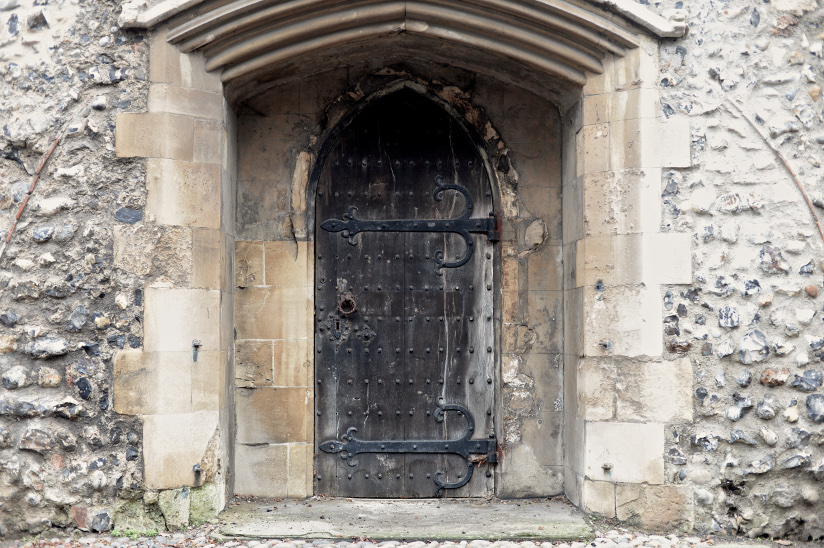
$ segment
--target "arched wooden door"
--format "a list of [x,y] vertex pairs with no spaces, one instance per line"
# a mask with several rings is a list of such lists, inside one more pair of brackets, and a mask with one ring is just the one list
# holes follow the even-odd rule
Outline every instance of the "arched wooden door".
[[495,406],[493,279],[495,227],[491,189],[484,163],[472,141],[450,115],[428,99],[407,89],[372,102],[341,132],[325,160],[317,186],[315,287],[316,457],[316,494],[358,497],[486,496],[493,493],[491,467],[497,460],[494,420]]

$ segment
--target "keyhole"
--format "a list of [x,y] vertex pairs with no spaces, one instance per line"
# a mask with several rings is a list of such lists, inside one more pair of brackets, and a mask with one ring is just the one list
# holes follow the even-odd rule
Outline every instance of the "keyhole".
[[336,331],[340,331],[341,329],[341,323],[339,319],[336,319],[335,322],[335,329]]

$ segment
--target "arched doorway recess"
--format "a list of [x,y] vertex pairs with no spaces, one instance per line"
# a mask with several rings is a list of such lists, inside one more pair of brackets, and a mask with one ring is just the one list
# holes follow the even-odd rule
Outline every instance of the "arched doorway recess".
[[[636,423],[598,403],[612,400],[608,371],[627,356],[654,364],[661,354],[661,325],[645,320],[656,307],[660,283],[689,283],[689,247],[674,234],[660,234],[655,211],[642,205],[656,203],[662,167],[689,165],[689,126],[661,123],[656,105],[657,46],[644,32],[665,36],[684,32],[682,22],[654,17],[623,2],[478,2],[364,2],[355,6],[338,3],[163,2],[143,12],[126,6],[123,22],[152,27],[149,111],[118,116],[118,155],[149,158],[147,182],[187,195],[147,205],[148,218],[193,229],[195,271],[191,280],[146,289],[146,346],[132,358],[161,372],[166,353],[191,351],[193,335],[217,352],[216,367],[197,382],[217,386],[218,398],[187,406],[121,407],[120,411],[144,416],[147,484],[162,490],[202,481],[189,464],[210,450],[220,456],[218,470],[205,478],[218,481],[222,493],[242,492],[249,485],[265,483],[269,495],[307,496],[313,492],[314,379],[307,373],[313,350],[314,264],[311,173],[320,144],[353,105],[393,77],[418,81],[456,109],[481,135],[501,184],[498,195],[503,221],[500,270],[502,423],[499,438],[510,441],[509,463],[530,463],[531,471],[497,494],[508,497],[559,491],[591,510],[614,516],[621,500],[647,500],[667,492],[686,505],[689,496],[664,481],[664,423]],[[151,335],[176,322],[148,319],[173,316],[182,322],[191,302],[220,312],[178,337],[172,330],[154,344]],[[211,188],[178,186],[181,165],[218,165]],[[535,124],[554,120],[557,140],[556,180],[549,182],[547,142],[534,142]],[[558,452],[550,465],[540,463],[547,450],[527,441],[551,439],[542,426],[556,413]],[[245,193],[243,177],[248,166],[269,174],[255,181],[274,193]],[[218,193],[220,201],[196,219],[174,213]],[[199,433],[182,449],[171,425],[182,421]],[[561,393],[529,393],[552,370]],[[616,436],[640,437],[646,442],[628,452],[610,442]],[[611,203],[628,194],[639,207],[613,215]],[[237,136],[245,132],[254,154],[245,156]],[[280,157],[262,144],[285,141]],[[254,202],[276,205],[271,219]],[[628,258],[626,270],[616,263],[616,253]],[[552,265],[564,265],[559,276],[549,275]],[[272,363],[272,369],[255,372],[258,363]],[[251,363],[252,378],[240,374]],[[532,289],[535,280],[551,289]],[[539,258],[539,249],[556,255]]]

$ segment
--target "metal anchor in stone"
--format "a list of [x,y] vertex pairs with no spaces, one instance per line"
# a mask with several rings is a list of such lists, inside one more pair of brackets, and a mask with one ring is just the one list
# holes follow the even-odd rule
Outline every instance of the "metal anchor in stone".
[[453,489],[461,487],[469,482],[473,474],[474,465],[482,463],[497,463],[497,445],[493,433],[488,440],[474,440],[470,439],[474,431],[475,421],[468,409],[458,404],[442,404],[437,407],[434,417],[436,422],[443,422],[445,411],[458,411],[467,419],[467,431],[461,438],[449,440],[360,440],[355,437],[356,428],[350,427],[340,440],[329,440],[320,444],[320,449],[328,453],[341,453],[341,458],[345,459],[350,467],[357,466],[356,455],[364,453],[412,453],[435,454],[454,454],[462,456],[467,461],[467,470],[465,476],[453,483],[445,482],[439,478],[445,473],[437,470],[433,479],[437,486],[436,495],[441,496],[444,489]]
[[439,174],[435,179],[436,188],[433,192],[433,199],[437,202],[441,202],[444,190],[455,190],[465,197],[465,212],[457,219],[445,219],[419,220],[415,219],[393,220],[372,220],[358,219],[355,215],[356,207],[350,206],[347,213],[342,215],[343,220],[329,219],[320,224],[322,229],[331,232],[342,232],[342,236],[348,239],[350,244],[356,245],[356,236],[362,232],[426,232],[455,233],[463,237],[467,250],[459,260],[452,262],[445,261],[444,251],[435,251],[436,273],[442,276],[441,268],[457,268],[469,261],[473,254],[474,246],[470,233],[486,233],[489,241],[499,241],[500,235],[493,212],[485,219],[472,219],[473,201],[469,192],[462,186],[455,184],[443,184],[443,179]]

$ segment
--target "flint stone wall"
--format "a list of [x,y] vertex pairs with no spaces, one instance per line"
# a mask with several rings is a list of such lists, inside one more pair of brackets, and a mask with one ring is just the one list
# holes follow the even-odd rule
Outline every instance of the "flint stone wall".
[[[664,459],[664,483],[682,486],[694,504],[684,505],[696,530],[820,538],[824,532],[821,497],[824,474],[824,391],[821,387],[824,351],[822,239],[783,156],[822,214],[821,158],[824,135],[820,98],[824,13],[816,0],[641,2],[658,13],[673,7],[688,10],[690,31],[685,38],[660,42],[661,116],[689,115],[693,144],[692,168],[665,171],[661,186],[662,230],[692,234],[694,285],[663,288],[661,311],[666,351],[672,360],[691,360],[694,414],[669,413]],[[4,236],[52,139],[65,126],[68,132],[48,163],[0,266],[0,536],[61,526],[86,530],[176,528],[214,513],[214,484],[159,492],[145,489],[141,419],[114,413],[111,393],[115,352],[142,348],[144,288],[150,283],[186,285],[192,276],[192,235],[179,227],[147,223],[145,161],[115,156],[115,115],[147,110],[148,35],[118,28],[119,1],[0,0],[0,230]],[[635,519],[655,502],[632,494],[619,501],[619,518]],[[136,245],[116,247],[114,233],[134,235]]]
[[821,94],[824,36],[824,11],[816,0],[775,0],[771,2],[655,2],[655,9],[680,7],[688,11],[690,30],[686,38],[660,45],[660,91],[663,116],[689,115],[692,135],[692,168],[664,172],[661,189],[662,231],[691,233],[694,275],[692,287],[667,287],[661,296],[666,350],[672,360],[687,357],[692,361],[694,423],[672,422],[667,430],[665,471],[668,482],[693,488],[696,528],[757,536],[789,536],[805,539],[824,536],[824,394],[824,311],[821,294],[824,271],[822,236],[797,184],[807,189],[817,215],[823,214],[821,157],[824,140]]

